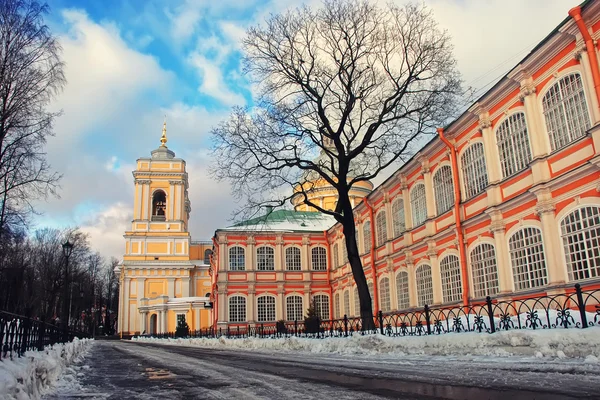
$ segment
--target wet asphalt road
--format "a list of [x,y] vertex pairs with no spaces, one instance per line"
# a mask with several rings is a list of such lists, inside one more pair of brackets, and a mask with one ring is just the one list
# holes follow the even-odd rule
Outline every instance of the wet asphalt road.
[[598,366],[533,361],[505,362],[451,358],[409,357],[401,360],[383,357],[379,359],[313,354],[248,352],[113,341],[96,341],[82,365],[75,366],[76,382],[59,389],[57,393],[45,397],[46,400],[83,398],[92,399],[354,399],[511,399],[600,399],[600,375]]

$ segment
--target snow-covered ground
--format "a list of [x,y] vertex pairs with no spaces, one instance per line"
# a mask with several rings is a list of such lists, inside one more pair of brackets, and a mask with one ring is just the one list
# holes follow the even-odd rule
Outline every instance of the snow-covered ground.
[[439,335],[408,337],[389,337],[381,335],[356,335],[346,338],[326,338],[322,339],[300,338],[254,338],[230,339],[223,337],[217,339],[207,338],[172,339],[133,338],[134,341],[186,346],[229,349],[237,349],[261,351],[282,351],[371,356],[391,355],[399,356],[414,355],[457,356],[531,357],[561,359],[570,359],[579,358],[588,363],[598,363],[600,358],[600,327],[591,327],[586,329],[516,330],[497,332],[493,334],[481,333],[451,333]]
[[87,339],[80,340],[76,338],[73,342],[49,346],[42,351],[29,351],[19,358],[14,355],[13,360],[3,358],[0,362],[0,400],[20,400],[39,399],[44,394],[52,390],[57,381],[68,369],[70,365],[84,357],[91,344],[91,340]]

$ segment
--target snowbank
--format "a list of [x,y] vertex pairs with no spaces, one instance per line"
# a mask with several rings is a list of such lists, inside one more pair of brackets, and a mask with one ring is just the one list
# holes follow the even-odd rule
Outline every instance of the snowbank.
[[73,342],[65,344],[57,344],[53,346],[48,346],[44,351],[28,351],[22,358],[14,357],[12,361],[8,358],[0,360],[0,400],[20,400],[39,399],[58,379],[68,365],[76,361],[83,356],[91,343],[89,339],[80,340],[75,338]]
[[257,338],[229,339],[222,337],[218,339],[204,338],[175,339],[133,338],[134,341],[174,345],[266,351],[295,351],[315,353],[327,353],[370,356],[387,355],[397,356],[414,355],[460,356],[492,356],[503,357],[518,356],[549,357],[561,359],[570,358],[581,358],[590,363],[597,363],[600,356],[600,326],[584,329],[516,330],[498,332],[493,334],[481,333],[451,333],[440,335],[408,337],[389,337],[381,335],[356,335],[346,338],[326,338],[322,339],[300,338]]

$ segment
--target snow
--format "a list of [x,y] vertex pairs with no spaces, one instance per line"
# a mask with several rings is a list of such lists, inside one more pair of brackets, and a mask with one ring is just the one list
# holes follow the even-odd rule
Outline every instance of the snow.
[[359,355],[369,357],[378,357],[382,355],[398,356],[417,355],[440,356],[464,356],[525,357],[549,358],[561,360],[584,359],[586,363],[597,363],[600,356],[600,327],[592,327],[585,329],[515,330],[497,332],[493,334],[471,332],[424,336],[389,337],[380,334],[363,336],[359,334],[349,337],[331,337],[322,339],[289,337],[285,338],[193,338],[162,339],[138,337],[131,339],[137,341],[173,345],[274,352],[281,351],[312,353],[327,353],[345,355]]
[[57,381],[68,369],[70,364],[77,361],[84,356],[92,340],[75,338],[72,342],[65,344],[57,344],[47,347],[42,351],[28,351],[21,357],[5,358],[0,361],[0,400],[23,400],[38,399],[44,394],[51,390]]

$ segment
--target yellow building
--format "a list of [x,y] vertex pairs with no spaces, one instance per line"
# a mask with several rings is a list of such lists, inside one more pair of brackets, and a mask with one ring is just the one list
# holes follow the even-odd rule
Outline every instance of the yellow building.
[[206,328],[210,325],[211,304],[208,299],[211,291],[209,272],[212,242],[193,242],[188,231],[188,222],[191,209],[188,193],[188,177],[185,160],[175,157],[175,153],[167,148],[166,122],[163,127],[160,147],[151,152],[151,158],[139,158],[133,175],[135,183],[134,212],[131,230],[125,232],[125,253],[122,263],[114,270],[120,276],[120,284],[118,332],[123,336],[145,333],[175,332],[177,321],[184,318],[191,330]]

